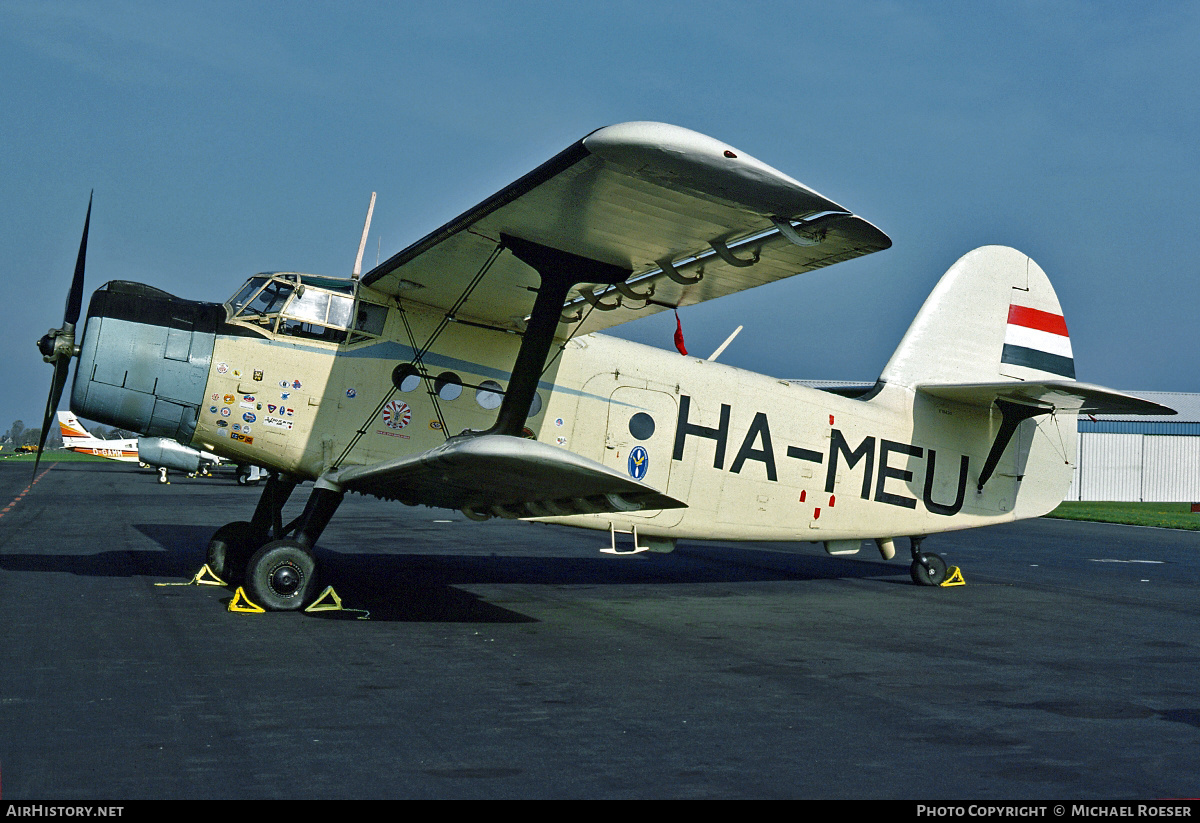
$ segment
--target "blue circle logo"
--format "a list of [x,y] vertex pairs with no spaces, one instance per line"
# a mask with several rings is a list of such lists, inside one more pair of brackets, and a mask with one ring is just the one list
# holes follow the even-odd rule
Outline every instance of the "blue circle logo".
[[642,480],[646,475],[648,468],[648,455],[647,450],[641,445],[635,447],[630,451],[628,459],[628,471],[631,477],[637,480]]

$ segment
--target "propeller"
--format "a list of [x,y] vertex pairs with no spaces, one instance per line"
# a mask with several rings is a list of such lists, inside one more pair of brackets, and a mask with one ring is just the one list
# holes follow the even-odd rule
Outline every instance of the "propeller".
[[64,312],[63,325],[57,329],[50,329],[46,335],[39,339],[37,345],[44,361],[53,365],[54,370],[35,459],[34,474],[35,479],[49,430],[67,379],[71,358],[78,353],[75,343],[75,329],[81,310],[86,252],[93,195],[89,194],[89,202],[73,279],[68,293]]

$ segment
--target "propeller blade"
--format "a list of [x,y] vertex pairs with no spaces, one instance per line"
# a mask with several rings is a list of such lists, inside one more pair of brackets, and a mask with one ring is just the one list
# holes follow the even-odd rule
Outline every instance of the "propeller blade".
[[86,253],[94,190],[89,196],[89,202],[74,274],[65,305],[63,326],[57,330],[52,330],[37,342],[45,360],[53,363],[54,371],[51,388],[47,401],[39,443],[35,458],[34,475],[36,479],[41,457],[67,378],[73,353],[75,326],[81,313]]
[[80,315],[82,301],[86,252],[90,222],[90,215],[92,207],[92,193],[89,193],[89,200],[82,237],[77,259],[74,275],[68,295],[64,315],[64,323],[76,324]]
[[70,363],[69,359],[58,359],[54,364],[54,372],[51,389],[48,399],[43,421],[33,472],[34,479],[36,479],[39,464],[53,419],[64,388],[69,370]]

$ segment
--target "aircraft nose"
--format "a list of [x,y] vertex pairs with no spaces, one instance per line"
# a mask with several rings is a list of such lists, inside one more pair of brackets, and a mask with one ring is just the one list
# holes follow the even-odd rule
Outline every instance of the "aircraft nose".
[[187,445],[193,436],[205,390],[218,326],[225,320],[222,305],[185,300],[146,285],[114,280],[95,292],[89,304],[70,407],[80,416],[149,436],[169,437]]

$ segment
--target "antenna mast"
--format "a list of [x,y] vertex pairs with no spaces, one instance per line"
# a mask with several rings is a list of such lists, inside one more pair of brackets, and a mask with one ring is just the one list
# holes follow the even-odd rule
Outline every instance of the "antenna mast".
[[362,235],[358,249],[357,255],[352,274],[352,279],[357,281],[361,274],[361,270],[362,260],[372,218],[376,197],[376,193],[372,192]]

